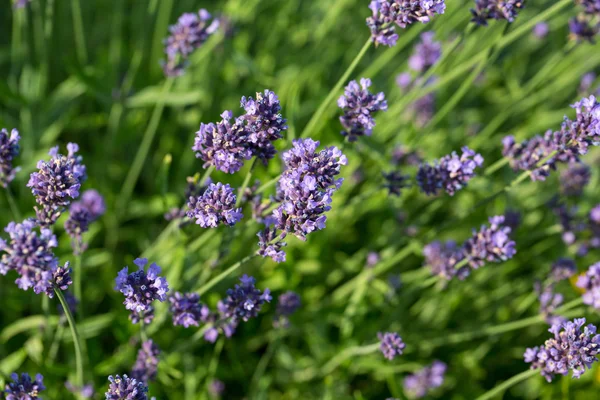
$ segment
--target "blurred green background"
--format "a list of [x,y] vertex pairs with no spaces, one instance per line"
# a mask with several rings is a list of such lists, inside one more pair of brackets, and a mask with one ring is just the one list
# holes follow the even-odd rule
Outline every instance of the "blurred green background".
[[[225,383],[224,399],[368,399],[403,398],[402,377],[437,358],[448,364],[447,382],[431,396],[442,399],[471,399],[529,367],[521,359],[526,346],[541,345],[549,335],[541,318],[517,330],[480,334],[469,340],[450,344],[449,333],[474,331],[537,315],[539,305],[533,290],[533,280],[545,278],[553,260],[576,253],[562,243],[557,220],[546,203],[558,192],[558,173],[543,182],[526,182],[475,209],[478,203],[517,177],[508,166],[486,175],[482,172],[454,197],[427,198],[413,186],[396,199],[380,189],[382,171],[392,170],[391,151],[400,144],[431,161],[467,144],[485,157],[484,169],[501,159],[501,137],[512,133],[520,140],[559,126],[564,114],[574,115],[568,105],[578,100],[581,76],[600,67],[599,45],[569,42],[567,20],[578,12],[572,1],[541,1],[529,4],[507,30],[505,21],[467,31],[473,1],[447,0],[446,14],[402,31],[396,48],[370,48],[349,78],[371,77],[374,91],[384,91],[391,109],[378,115],[373,137],[343,147],[350,161],[341,174],[347,179],[335,197],[325,230],[311,234],[306,243],[290,237],[286,262],[278,265],[267,259],[255,259],[202,297],[212,307],[243,272],[256,276],[259,288],[270,288],[276,296],[289,289],[301,294],[303,305],[286,331],[272,328],[275,303],[265,307],[257,319],[241,324],[233,338],[212,344],[191,339],[196,330],[173,326],[163,303],[148,331],[163,351],[157,382],[150,385],[150,394],[160,399],[210,399],[207,387],[215,377]],[[107,198],[108,212],[85,236],[91,247],[83,257],[84,320],[78,322],[87,344],[86,380],[95,384],[98,399],[103,398],[108,375],[129,372],[138,348],[138,328],[129,322],[121,294],[112,290],[117,271],[142,254],[161,265],[173,290],[193,290],[256,249],[258,225],[249,219],[229,230],[224,227],[206,233],[196,225],[177,230],[162,217],[170,207],[182,205],[186,177],[204,170],[190,149],[200,122],[216,121],[223,110],[239,111],[239,98],[269,88],[278,94],[290,129],[277,146],[279,150],[288,149],[370,36],[364,20],[369,15],[368,0],[229,0],[225,1],[159,0],[86,0],[81,5],[81,22],[72,1],[35,0],[25,9],[16,10],[5,0],[0,12],[0,127],[20,129],[23,171],[10,186],[24,216],[33,216],[33,197],[25,184],[37,161],[55,144],[79,143],[89,177],[84,189],[95,188]],[[46,399],[71,398],[63,383],[75,375],[71,335],[56,311],[57,302],[18,289],[11,274],[0,278],[0,382],[14,370],[45,375]],[[515,234],[518,253],[512,261],[476,270],[469,279],[440,286],[423,269],[422,247],[433,239],[464,240],[489,217],[509,209],[521,211],[523,222]],[[395,84],[396,75],[407,70],[407,60],[421,32],[433,30],[445,54],[436,71],[436,117],[426,128],[417,127],[405,110],[422,92],[403,94]],[[194,54],[187,72],[167,87],[159,62],[163,57],[163,40],[180,14],[202,8],[228,19],[227,26]],[[507,391],[504,399],[596,399],[600,388],[600,371],[596,367],[579,380],[557,379],[550,385],[538,376]],[[407,344],[406,354],[388,362],[379,352],[353,355],[355,347],[377,342],[377,331],[397,331]],[[343,145],[335,100],[315,125],[310,136],[325,145]],[[576,204],[582,216],[598,202],[598,155],[592,151],[584,160],[593,167],[592,181]],[[253,177],[265,182],[281,172],[281,163],[278,157],[266,167],[258,167]],[[60,221],[57,225],[60,261],[74,260]],[[236,174],[213,173],[213,179],[240,186],[249,166]],[[534,24],[547,21],[551,32],[542,40],[531,35]],[[364,269],[369,251],[379,252],[382,260],[374,269]],[[597,260],[597,250],[576,261],[581,272]],[[0,226],[13,220],[2,192]],[[579,296],[574,287],[565,282],[559,288],[568,301]],[[350,356],[333,370],[323,367],[339,353]],[[405,283],[395,291],[387,279],[398,274]],[[580,309],[592,324],[600,322],[597,312]],[[415,166],[402,169],[414,176]]]

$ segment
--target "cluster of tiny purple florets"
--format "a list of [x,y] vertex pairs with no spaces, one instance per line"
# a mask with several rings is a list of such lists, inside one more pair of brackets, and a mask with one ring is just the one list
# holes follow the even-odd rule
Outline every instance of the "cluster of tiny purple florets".
[[289,316],[295,313],[301,306],[301,301],[300,296],[296,293],[292,291],[287,291],[279,296],[276,309],[276,313],[274,325],[276,327],[285,327],[289,326]]
[[183,326],[187,328],[190,326],[198,326],[200,322],[207,322],[210,312],[208,308],[200,302],[200,296],[196,293],[184,293],[176,292],[171,296],[169,297],[170,307],[170,311],[172,314],[173,324],[176,326]]
[[129,273],[128,267],[124,267],[119,273],[115,281],[115,290],[119,291],[124,294],[125,298],[124,304],[131,313],[130,318],[134,324],[142,320],[146,324],[150,323],[153,318],[153,310],[152,303],[156,300],[162,302],[166,300],[166,293],[170,290],[165,278],[159,276],[161,269],[157,264],[153,263],[150,265],[147,272],[144,269],[148,261],[146,258],[139,258],[134,260],[134,264],[139,267],[137,271]]
[[584,304],[589,305],[597,309],[600,309],[600,263],[596,263],[589,267],[585,274],[580,276],[577,281],[577,286],[585,290],[585,292],[582,296]]
[[28,373],[23,373],[19,376],[16,372],[10,375],[12,382],[7,383],[5,390],[6,400],[34,400],[41,399],[39,396],[40,392],[46,389],[43,383],[43,377],[41,374],[37,374],[34,381]]
[[131,377],[146,384],[150,381],[155,380],[158,370],[160,350],[153,340],[151,339],[142,343],[142,346],[138,353],[136,360],[131,372]]
[[108,379],[110,383],[108,391],[105,394],[105,400],[148,400],[147,391],[148,393],[148,387],[142,382],[134,378],[130,378],[126,375],[116,375],[114,377],[109,375]]
[[213,18],[207,10],[202,9],[197,13],[185,13],[179,17],[177,23],[169,27],[169,37],[164,41],[167,60],[163,65],[165,75],[173,77],[182,75],[187,64],[187,60],[194,51],[207,41],[209,37],[216,32],[219,26],[219,20]]
[[421,398],[427,395],[428,392],[439,387],[443,384],[447,365],[440,361],[436,360],[429,366],[425,367],[413,374],[406,377],[403,382],[403,387],[408,396],[412,398]]
[[391,332],[381,333],[381,332],[377,335],[380,341],[380,350],[383,354],[385,358],[389,360],[393,360],[397,356],[402,355],[403,351],[406,346],[401,337],[396,333]]
[[468,276],[470,271],[467,265],[457,267],[457,263],[465,258],[464,254],[461,248],[457,246],[456,242],[452,241],[443,242],[435,241],[424,247],[423,253],[425,258],[425,263],[430,268],[433,275],[436,275],[446,280],[450,280],[455,277],[457,277],[462,280]]
[[237,196],[229,184],[218,183],[209,185],[202,195],[195,197],[189,197],[187,207],[188,207],[187,216],[195,220],[197,224],[204,228],[216,228],[220,223],[230,226],[234,225],[241,220],[243,216],[241,207],[236,207]]
[[371,16],[367,18],[366,22],[371,32],[371,38],[376,45],[394,46],[398,38],[394,25],[404,28],[416,22],[427,23],[436,14],[444,14],[446,6],[444,0],[372,0],[369,6],[372,12]]
[[14,159],[18,156],[20,150],[19,143],[20,138],[19,133],[16,129],[12,129],[10,135],[5,128],[0,131],[0,186],[6,188],[8,185],[14,178],[16,174],[20,169],[19,167],[14,167],[13,164]]
[[431,164],[425,163],[421,165],[417,173],[417,182],[422,191],[429,195],[436,195],[440,190],[444,190],[452,196],[459,190],[467,185],[467,184],[475,175],[475,169],[483,164],[483,157],[466,146],[462,148],[462,153],[460,156],[455,152],[449,155],[445,156]]
[[80,200],[72,203],[69,209],[69,217],[65,223],[65,230],[72,239],[72,246],[75,254],[81,254],[85,249],[82,238],[82,234],[88,231],[89,225],[105,213],[106,207],[104,199],[97,191],[92,189],[83,193]]
[[570,163],[566,169],[561,172],[560,177],[561,191],[564,195],[577,197],[581,195],[584,189],[590,181],[591,177],[591,169],[586,165],[582,163]]
[[470,10],[473,15],[472,21],[479,25],[487,26],[487,21],[491,19],[500,20],[505,20],[509,22],[513,22],[519,12],[524,6],[525,0],[475,0],[475,8]]
[[548,339],[543,346],[528,348],[524,355],[524,361],[531,364],[531,369],[538,369],[548,382],[552,381],[555,375],[567,375],[569,370],[573,371],[573,377],[578,378],[598,360],[597,356],[599,352],[600,336],[596,334],[596,327],[591,324],[584,326],[586,321],[584,317],[552,326],[548,331],[554,334],[554,338]]
[[600,17],[600,3],[596,0],[575,0],[575,3],[581,6],[581,10],[579,14],[569,20],[569,29],[573,38],[579,41],[585,40],[593,42],[595,35],[600,31],[600,25],[598,21]]
[[339,119],[344,129],[341,133],[348,138],[349,141],[355,141],[361,136],[370,136],[375,125],[375,121],[372,114],[378,111],[383,111],[387,110],[387,104],[384,93],[372,94],[368,89],[371,85],[371,79],[362,78],[359,85],[356,81],[352,81],[346,86],[344,94],[339,98],[337,103],[344,113]]

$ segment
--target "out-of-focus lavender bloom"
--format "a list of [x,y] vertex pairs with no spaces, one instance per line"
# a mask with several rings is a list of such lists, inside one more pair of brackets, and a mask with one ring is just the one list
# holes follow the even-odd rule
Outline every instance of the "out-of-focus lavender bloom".
[[210,184],[206,190],[201,196],[189,198],[187,216],[190,218],[195,219],[197,224],[204,228],[210,227],[212,228],[216,227],[221,223],[232,226],[243,218],[240,207],[236,207],[237,196],[229,184],[216,183],[218,184]]
[[264,93],[256,92],[256,100],[251,97],[242,97],[241,104],[245,111],[244,115],[239,118],[245,122],[245,128],[248,133],[247,140],[249,148],[252,154],[260,159],[266,164],[269,159],[273,158],[276,152],[273,142],[283,137],[282,132],[287,129],[286,121],[281,114],[281,108],[279,100],[276,94],[269,90],[265,90]]
[[412,77],[410,73],[406,72],[399,74],[396,78],[396,83],[401,89],[405,89],[409,87],[412,82]]
[[131,372],[131,377],[146,384],[150,381],[155,380],[158,370],[160,350],[156,344],[150,338],[150,340],[143,342],[141,348],[138,352],[137,358]]
[[591,178],[591,170],[587,165],[580,163],[576,163],[572,164],[569,164],[567,169],[563,170],[560,175],[561,192],[568,196],[580,196],[589,182]]
[[590,21],[589,17],[584,15],[580,15],[570,19],[568,25],[569,25],[570,35],[573,40],[580,41],[587,41],[593,43],[594,41],[594,37],[598,32],[598,27]]
[[512,233],[513,232],[521,225],[521,213],[518,211],[509,209],[505,211],[504,216],[505,218],[504,225],[510,227]]
[[462,148],[462,153],[459,157],[456,152],[435,161],[433,165],[426,163],[421,165],[417,174],[417,182],[422,191],[429,195],[437,195],[440,190],[444,190],[452,196],[459,190],[467,185],[468,181],[475,176],[475,169],[483,164],[483,157],[466,146]]
[[148,400],[147,391],[148,393],[148,388],[144,383],[133,378],[129,378],[126,374],[122,376],[117,375],[113,376],[109,376],[108,379],[110,382],[109,389],[105,394],[107,400]]
[[366,267],[368,268],[372,268],[380,261],[380,257],[379,253],[372,251],[368,253],[366,260]]
[[445,374],[447,367],[445,363],[436,360],[430,365],[420,370],[413,374],[406,377],[403,382],[404,392],[411,398],[422,398],[430,391],[439,387],[443,384]]
[[512,23],[517,16],[520,9],[524,7],[525,0],[475,0],[475,9],[471,9],[471,13],[473,14],[472,22],[482,26],[487,26],[488,22],[487,21],[491,19],[500,20],[505,20]]
[[581,79],[579,88],[579,92],[582,94],[589,94],[593,84],[596,79],[596,74],[592,72],[587,72],[589,73],[584,74]]
[[417,151],[409,150],[403,146],[395,147],[392,153],[392,162],[396,165],[407,165],[416,166],[423,162],[421,155]]
[[270,257],[274,261],[278,263],[286,261],[286,253],[281,249],[287,245],[284,241],[278,239],[277,231],[274,226],[269,225],[264,229],[257,234],[259,238],[259,247],[258,254],[263,257]]
[[88,210],[94,219],[94,220],[98,218],[103,215],[106,211],[106,206],[105,201],[102,195],[96,190],[90,189],[82,193],[80,201],[84,207]]
[[[407,106],[406,110],[406,114],[409,118],[413,119],[417,127],[423,127],[429,123],[435,113],[436,97],[436,93],[432,92],[424,95]],[[417,78],[411,85],[410,74],[399,74],[396,80],[397,85],[405,92],[412,87],[419,86],[425,87],[431,85],[437,81],[437,77],[432,75],[424,84],[422,78]]]
[[48,226],[54,224],[65,208],[69,206],[72,200],[79,197],[79,190],[81,185],[86,179],[86,168],[82,163],[82,157],[76,154],[79,150],[79,145],[70,142],[67,146],[68,154],[65,156],[58,153],[58,147],[53,147],[49,153],[51,159],[47,162],[42,160],[37,163],[38,171],[31,174],[27,186],[31,188],[33,194],[36,198],[36,201],[41,208],[36,207],[36,213],[39,225]]
[[30,288],[37,294],[45,292],[51,299],[54,295],[54,286],[64,291],[71,283],[69,263],[67,262],[64,267],[60,267],[52,249],[57,246],[56,238],[49,229],[41,228],[39,235],[35,229],[37,225],[31,220],[25,220],[21,224],[12,222],[4,229],[9,234],[10,242],[0,239],[0,251],[5,252],[0,259],[0,274],[4,275],[11,270],[15,270],[20,276],[15,282],[19,288],[26,290]]
[[72,239],[72,246],[75,255],[81,254],[85,249],[85,244],[83,243],[82,234],[88,231],[90,224],[96,220],[104,213],[106,209],[103,197],[96,190],[88,190],[81,195],[81,200],[72,203],[69,209],[69,217],[65,223],[65,230]]
[[495,216],[489,218],[490,226],[482,225],[481,230],[473,232],[473,236],[465,242],[464,249],[465,257],[469,260],[469,264],[472,268],[476,269],[483,266],[487,262],[500,262],[505,261],[511,258],[516,254],[515,243],[510,237],[511,229],[504,224],[504,216]]
[[275,327],[285,327],[289,326],[289,321],[288,317],[294,313],[299,309],[301,305],[301,301],[300,296],[296,293],[292,291],[288,291],[278,296],[278,302],[276,310],[276,314],[274,324]]
[[16,0],[14,6],[15,9],[23,8],[27,6],[27,4],[32,0]]
[[20,171],[20,167],[13,167],[13,161],[18,156],[20,149],[19,142],[20,138],[19,133],[16,129],[12,129],[11,133],[9,134],[5,128],[0,131],[0,186],[6,188],[8,185],[14,178],[17,172]]
[[464,259],[464,255],[462,249],[453,241],[448,241],[444,243],[438,241],[434,241],[424,247],[425,264],[430,267],[432,274],[440,277],[446,280],[450,280],[457,276],[460,280],[464,279],[469,275],[470,271],[466,265],[456,269],[456,264]]
[[86,399],[93,398],[95,393],[94,389],[92,384],[85,385],[81,388],[73,384],[69,381],[65,381],[65,386],[69,392],[73,393],[73,394],[81,396],[81,397]]
[[209,387],[209,391],[212,396],[218,397],[222,395],[225,389],[225,384],[221,381],[217,379],[213,379],[210,384]]
[[[205,192],[207,188],[213,181],[208,177],[204,182],[200,182],[200,174],[196,174],[196,175],[186,178],[187,185],[185,191],[184,197],[186,201],[191,197],[196,197],[200,196]],[[173,208],[168,211],[164,216],[167,221],[184,218],[186,215],[185,205],[180,208]]]
[[43,383],[43,377],[41,374],[37,374],[34,381],[28,373],[22,373],[20,376],[16,373],[12,373],[10,376],[13,382],[7,383],[5,388],[6,400],[33,400],[40,399],[39,394],[42,391],[46,389]]
[[340,117],[340,121],[344,129],[341,133],[348,138],[349,141],[356,141],[358,137],[365,135],[370,137],[375,126],[375,121],[372,115],[374,112],[387,110],[387,104],[384,93],[372,94],[368,89],[371,85],[371,79],[361,78],[360,82],[360,86],[356,81],[352,81],[346,86],[344,94],[338,100],[338,106],[343,110],[344,114]]
[[582,296],[584,304],[589,305],[597,309],[600,309],[600,263],[596,263],[589,267],[585,274],[580,276],[577,281],[577,286],[585,290],[585,292]]
[[563,317],[555,315],[555,310],[562,305],[564,297],[559,293],[555,293],[553,285],[549,285],[544,288],[542,286],[539,282],[535,282],[534,289],[538,296],[538,299],[540,303],[540,314],[544,316],[546,322],[551,326],[557,324],[561,324],[566,321]]
[[380,341],[380,349],[386,359],[393,360],[397,356],[402,355],[403,351],[406,346],[401,337],[397,333],[389,332],[383,333],[379,332],[377,335]]
[[[537,135],[532,138],[521,143],[516,143],[514,136],[510,135],[505,137],[502,142],[503,144],[503,156],[508,158],[511,166],[515,171],[519,170],[531,172],[530,176],[533,181],[543,181],[549,175],[550,171],[556,168],[554,159],[549,157],[555,149],[550,140],[552,136],[552,131],[548,131],[544,137]],[[545,160],[543,164],[540,163]]]
[[542,39],[546,37],[548,35],[549,31],[549,27],[548,23],[544,22],[540,22],[534,26],[533,31],[534,36],[538,38],[538,39]]
[[569,278],[577,273],[577,268],[575,263],[572,259],[564,258],[560,258],[552,265],[550,277],[554,282],[558,282]]
[[441,56],[441,43],[434,41],[435,32],[429,31],[421,34],[421,41],[416,45],[413,53],[408,60],[408,65],[411,69],[420,73],[424,72],[436,63]]
[[128,267],[124,267],[119,273],[115,281],[115,290],[119,291],[124,294],[125,298],[124,304],[131,313],[130,318],[134,324],[142,318],[146,324],[152,320],[153,316],[153,309],[152,304],[155,299],[161,302],[166,301],[166,294],[169,290],[167,282],[164,278],[159,276],[161,269],[157,264],[153,263],[149,266],[147,274],[144,269],[148,261],[146,258],[138,258],[133,261],[138,266],[138,270],[129,274]]
[[232,124],[233,113],[230,111],[226,111],[221,114],[222,120],[216,123],[201,124],[199,130],[196,134],[195,142],[192,148],[196,153],[196,157],[203,159],[205,169],[208,165],[212,165],[219,170],[231,174],[236,172],[242,167],[245,160],[251,159],[252,155],[252,151],[248,146],[247,135],[241,119],[235,119]]
[[409,25],[416,22],[428,23],[435,14],[443,14],[446,7],[444,0],[417,0],[413,1],[397,0],[373,0],[369,6],[372,12],[372,16],[368,17],[366,21],[367,25],[371,31],[371,36],[374,43],[378,45],[394,46],[398,38],[395,29],[394,24],[401,28],[405,28]]
[[548,382],[551,382],[555,375],[568,375],[569,370],[573,370],[573,377],[578,378],[597,361],[598,347],[600,343],[600,335],[596,334],[596,327],[591,324],[584,327],[585,318],[581,318],[552,326],[548,331],[554,334],[554,338],[547,339],[544,346],[528,348],[524,355],[524,361],[531,364],[531,369],[538,369]]
[[398,171],[393,171],[388,173],[383,172],[384,183],[383,187],[387,189],[390,195],[401,196],[401,190],[410,186],[409,181],[409,175],[404,175]]
[[196,293],[184,293],[176,292],[171,296],[169,297],[170,307],[170,311],[173,315],[173,324],[176,326],[180,325],[186,328],[192,325],[194,326],[198,326],[200,322],[207,322],[209,311],[207,307],[200,303],[200,296]]
[[204,9],[200,9],[198,13],[185,13],[179,17],[177,23],[169,27],[169,36],[164,42],[167,61],[163,63],[164,75],[173,77],[181,75],[184,73],[187,61],[191,54],[204,43],[210,36],[216,32],[219,26],[219,19],[213,19],[210,13]]

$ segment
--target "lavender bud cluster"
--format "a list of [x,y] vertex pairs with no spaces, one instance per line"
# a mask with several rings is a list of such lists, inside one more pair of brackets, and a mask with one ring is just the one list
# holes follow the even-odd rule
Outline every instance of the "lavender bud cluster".
[[470,10],[473,16],[472,22],[482,26],[487,26],[489,20],[493,19],[498,20],[505,20],[512,23],[517,16],[519,11],[524,7],[525,0],[475,0],[475,8]]
[[443,384],[447,367],[447,365],[440,361],[436,360],[429,366],[425,367],[413,374],[406,377],[403,382],[404,391],[411,398],[421,398],[426,396],[430,391],[439,387]]
[[43,377],[41,374],[37,374],[34,381],[28,373],[22,373],[20,376],[16,373],[12,373],[10,377],[13,381],[6,384],[5,390],[6,400],[34,400],[41,399],[39,396],[40,392],[46,389],[43,383]]
[[585,274],[580,276],[577,281],[577,287],[581,288],[585,290],[585,292],[582,296],[584,304],[590,305],[596,309],[600,309],[600,263],[596,263],[589,267]]
[[142,346],[138,353],[136,360],[131,373],[131,377],[146,384],[150,381],[155,380],[158,370],[160,350],[156,344],[151,339],[142,343]]
[[393,360],[396,356],[400,356],[406,346],[401,337],[397,333],[389,332],[383,333],[379,332],[377,335],[380,341],[380,350],[386,359]]
[[170,312],[172,313],[173,325],[178,326],[183,326],[187,328],[190,326],[198,326],[200,322],[207,322],[210,312],[208,308],[200,302],[200,296],[196,293],[184,293],[176,292],[171,296],[169,297],[170,307]]
[[19,143],[20,139],[19,133],[16,129],[12,129],[10,134],[10,136],[5,128],[0,131],[0,186],[7,188],[9,183],[13,181],[17,172],[20,171],[20,167],[13,167],[13,161],[18,156],[20,149]]
[[88,190],[81,195],[81,200],[72,203],[69,209],[69,216],[64,226],[67,233],[72,239],[72,246],[75,255],[81,254],[85,250],[82,235],[89,230],[89,225],[103,215],[106,210],[104,199],[96,190]]
[[105,394],[105,400],[148,400],[147,391],[148,393],[148,388],[144,383],[133,378],[129,378],[126,374],[122,376],[118,375],[113,376],[109,376],[108,379],[110,383],[108,391]]
[[360,78],[360,86],[356,81],[352,81],[346,86],[344,94],[339,98],[337,103],[344,113],[339,119],[344,129],[341,133],[350,141],[355,141],[361,136],[371,136],[373,128],[375,127],[375,121],[372,114],[378,111],[387,111],[387,104],[384,93],[372,94],[368,89],[372,84],[370,79]]
[[188,206],[187,217],[195,219],[197,224],[204,228],[216,228],[220,223],[230,226],[234,225],[243,218],[242,209],[236,206],[237,197],[230,185],[219,183],[209,185],[202,195],[195,197],[191,196],[188,201],[187,208]]
[[275,327],[284,327],[284,328],[289,326],[289,316],[295,313],[301,306],[301,301],[300,296],[296,293],[292,291],[287,291],[279,296],[278,299],[274,324]]

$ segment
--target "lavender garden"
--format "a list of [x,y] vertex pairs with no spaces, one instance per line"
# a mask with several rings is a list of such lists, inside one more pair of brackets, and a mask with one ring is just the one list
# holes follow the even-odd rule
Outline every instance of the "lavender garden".
[[95,1],[13,0],[3,6],[0,99],[0,224],[0,400],[101,399],[111,400],[282,399],[594,399],[600,394],[600,175],[600,50],[600,2],[596,0],[519,1],[469,0],[367,0],[319,1],[231,0],[216,2],[186,0]]

